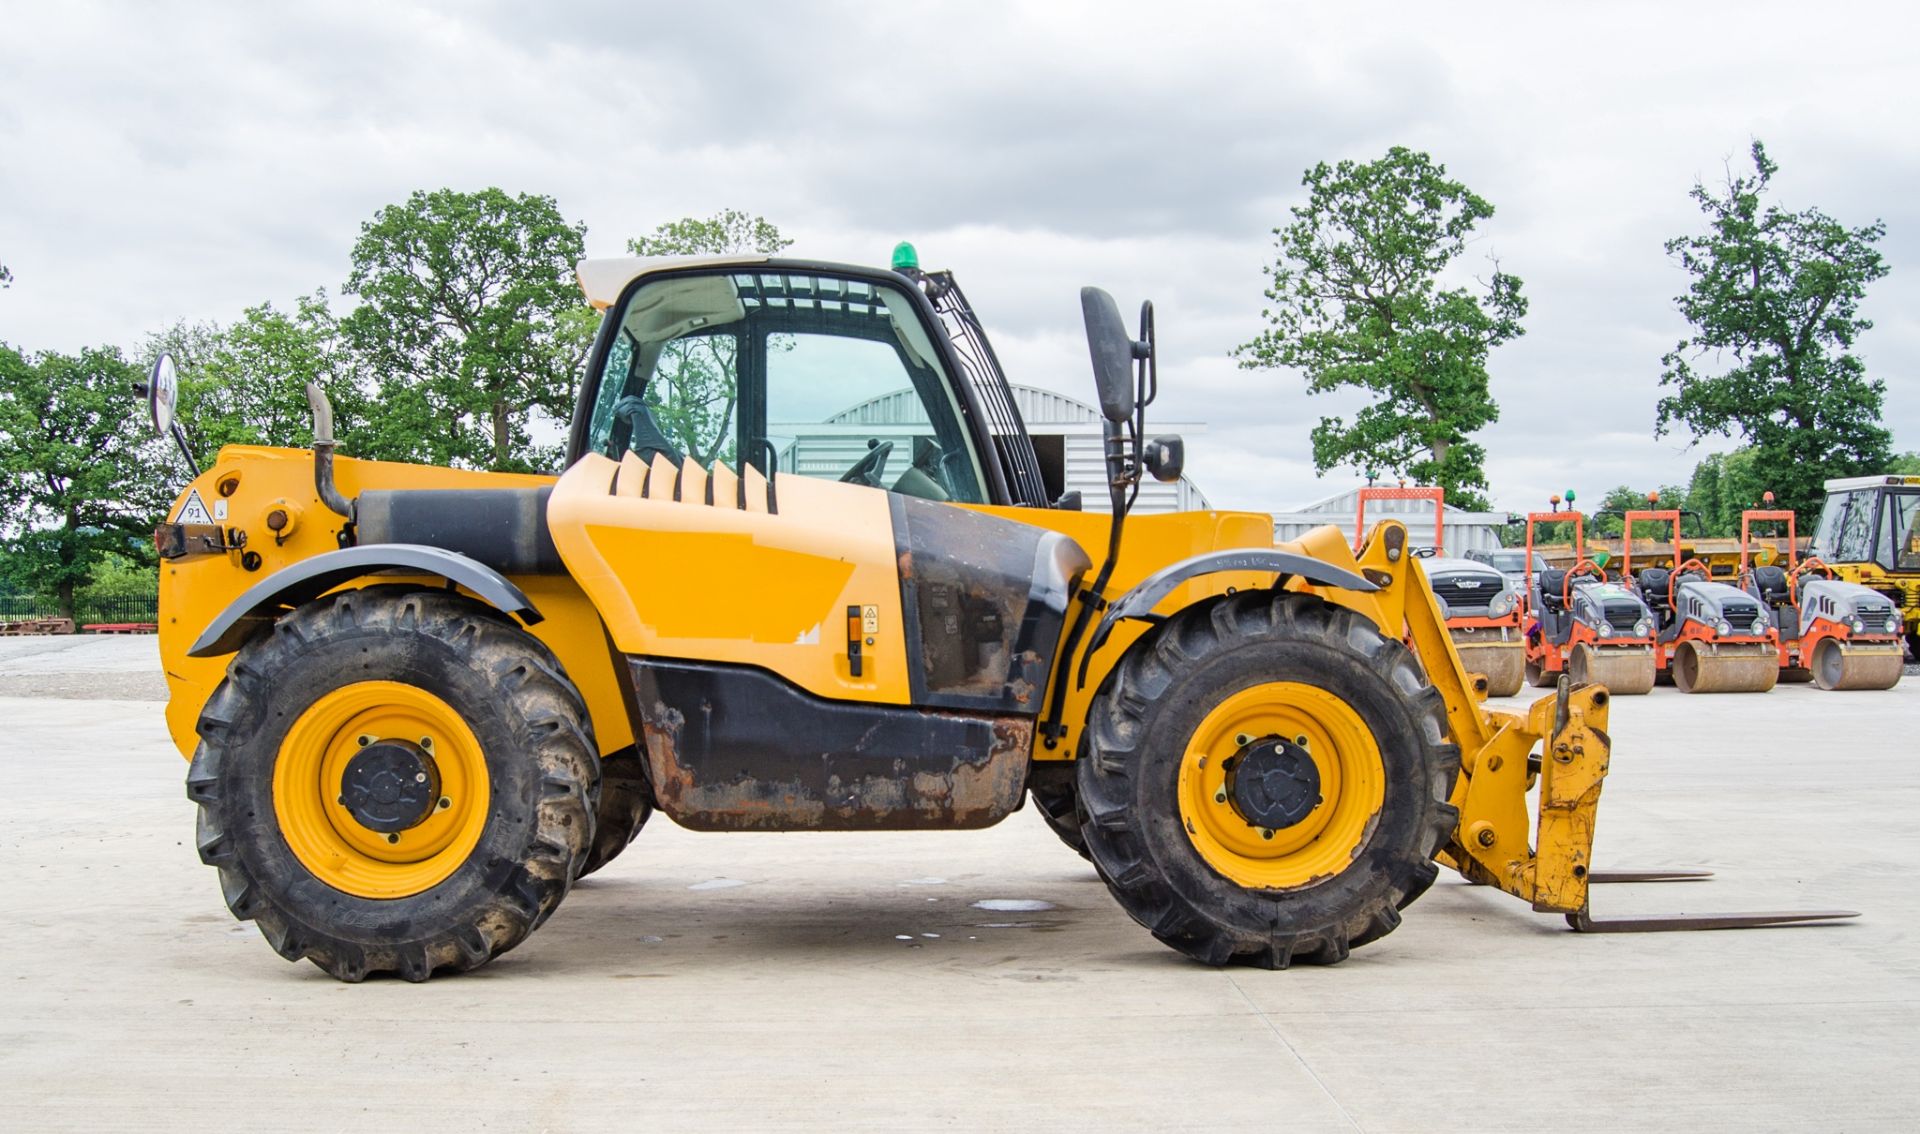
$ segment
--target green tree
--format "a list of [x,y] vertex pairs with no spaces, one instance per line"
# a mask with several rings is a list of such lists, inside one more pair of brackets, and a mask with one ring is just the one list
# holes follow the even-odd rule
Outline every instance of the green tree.
[[[705,465],[717,460],[735,463],[733,417],[737,402],[737,338],[722,328],[713,333],[685,337],[666,344],[643,393],[656,422],[691,458]],[[792,244],[771,221],[727,208],[705,219],[689,217],[660,224],[651,235],[630,239],[627,245],[632,254],[649,257],[775,254]],[[776,350],[785,344],[771,343]]]
[[1520,335],[1527,307],[1519,278],[1494,270],[1478,288],[1441,286],[1478,223],[1494,215],[1493,206],[1453,179],[1426,154],[1396,146],[1378,161],[1316,165],[1303,178],[1309,201],[1291,209],[1293,222],[1274,231],[1278,259],[1266,269],[1269,327],[1233,353],[1245,368],[1284,367],[1301,371],[1312,394],[1354,387],[1376,397],[1351,420],[1325,416],[1311,432],[1315,465],[1322,472],[1339,465],[1391,472],[1445,488],[1449,504],[1484,511],[1484,449],[1468,436],[1498,418],[1489,387],[1487,360],[1492,348]]
[[552,198],[487,189],[472,194],[444,190],[415,192],[404,204],[387,206],[361,228],[346,289],[364,302],[340,323],[345,340],[372,377],[378,413],[368,424],[363,455],[522,472],[557,464],[558,446],[533,447],[534,421],[565,422],[572,408],[576,375],[591,339],[594,314],[581,300],[572,272],[584,249],[584,226],[567,223]]
[[1726,454],[1710,454],[1695,467],[1686,493],[1687,507],[1700,514],[1704,535],[1729,539],[1739,535],[1742,511],[1766,507],[1765,494],[1773,490],[1756,450],[1749,446]]
[[[1605,538],[1618,538],[1624,530],[1623,513],[1630,510],[1671,509],[1689,510],[1686,490],[1676,485],[1659,486],[1655,490],[1658,502],[1649,500],[1649,491],[1621,485],[1608,492],[1587,522],[1587,535]],[[1690,517],[1686,523],[1687,535],[1695,535],[1695,522]],[[1645,534],[1636,523],[1636,542]],[[1664,535],[1664,527],[1659,534]]]
[[0,570],[15,589],[54,596],[62,617],[73,617],[76,591],[93,581],[94,573],[109,556],[151,557],[151,532],[169,501],[168,472],[157,457],[159,449],[144,421],[144,406],[132,390],[141,373],[114,348],[88,349],[75,356],[46,352],[29,359],[10,347],[0,346],[0,551]]
[[1889,271],[1874,245],[1885,234],[1882,222],[1850,229],[1815,208],[1793,213],[1763,202],[1777,168],[1757,139],[1751,144],[1752,176],[1729,176],[1724,187],[1712,190],[1697,182],[1690,194],[1707,218],[1707,232],[1668,240],[1666,249],[1690,278],[1687,292],[1674,300],[1694,331],[1663,358],[1662,384],[1675,390],[1658,403],[1656,436],[1679,424],[1698,437],[1734,435],[1753,446],[1782,506],[1794,509],[1806,524],[1819,512],[1825,478],[1881,471],[1890,457],[1890,434],[1879,423],[1884,387],[1852,352],[1858,337],[1873,324],[1858,314],[1867,286]]
[[144,355],[149,361],[164,350],[173,353],[180,368],[179,418],[193,448],[208,459],[222,447],[233,444],[303,446],[311,442],[311,419],[304,386],[311,380],[326,389],[335,409],[335,432],[347,452],[359,454],[379,442],[368,426],[369,406],[357,380],[356,363],[321,292],[297,299],[291,311],[281,312],[270,303],[248,309],[238,322],[226,327],[180,324],[149,340]]
[[1887,470],[1891,473],[1909,475],[1920,475],[1920,452],[1906,452],[1893,457]]

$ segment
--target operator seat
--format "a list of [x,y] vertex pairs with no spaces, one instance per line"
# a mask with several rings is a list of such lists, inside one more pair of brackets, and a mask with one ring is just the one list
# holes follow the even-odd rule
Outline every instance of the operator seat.
[[1789,606],[1791,602],[1786,569],[1776,566],[1754,567],[1753,578],[1755,587],[1762,601],[1769,607],[1778,608]]
[[1642,600],[1650,608],[1656,611],[1663,611],[1669,608],[1669,586],[1672,574],[1671,568],[1649,567],[1639,572],[1637,581]]

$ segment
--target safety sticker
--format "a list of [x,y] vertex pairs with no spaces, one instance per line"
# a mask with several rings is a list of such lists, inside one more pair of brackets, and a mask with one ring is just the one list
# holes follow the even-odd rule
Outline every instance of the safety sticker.
[[190,491],[189,496],[173,519],[174,523],[210,525],[214,521],[197,489]]

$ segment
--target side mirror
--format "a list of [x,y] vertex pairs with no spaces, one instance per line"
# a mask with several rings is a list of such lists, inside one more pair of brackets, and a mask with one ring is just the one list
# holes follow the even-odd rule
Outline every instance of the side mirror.
[[1163,435],[1152,439],[1144,446],[1143,461],[1148,472],[1160,483],[1173,483],[1180,479],[1184,466],[1184,441],[1179,435]]
[[175,417],[178,395],[177,367],[170,353],[162,353],[155,362],[150,372],[146,390],[151,420],[157,435],[164,438],[170,435]]
[[1083,287],[1081,291],[1083,313],[1096,386],[1103,416],[1110,422],[1118,424],[1127,422],[1132,418],[1135,406],[1135,382],[1133,370],[1135,344],[1123,321],[1117,304],[1110,294],[1096,287]]

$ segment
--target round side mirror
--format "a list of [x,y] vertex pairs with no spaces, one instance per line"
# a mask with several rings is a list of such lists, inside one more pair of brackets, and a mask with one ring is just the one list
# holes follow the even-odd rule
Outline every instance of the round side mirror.
[[155,362],[150,373],[148,385],[148,396],[150,416],[157,434],[164,437],[170,433],[174,420],[178,397],[178,379],[176,365],[170,353],[162,353]]

